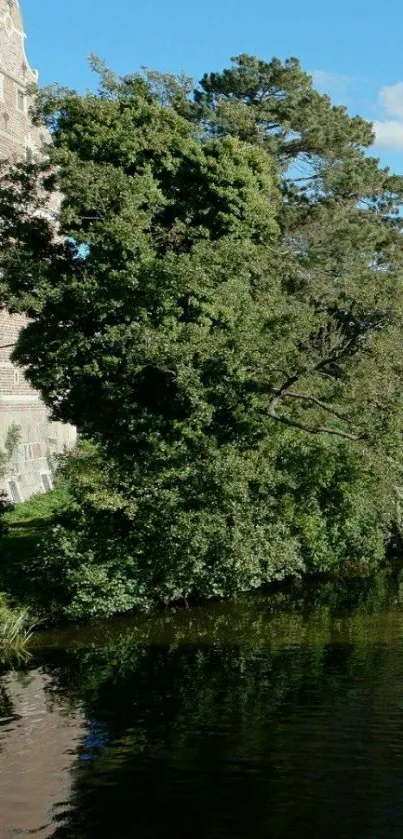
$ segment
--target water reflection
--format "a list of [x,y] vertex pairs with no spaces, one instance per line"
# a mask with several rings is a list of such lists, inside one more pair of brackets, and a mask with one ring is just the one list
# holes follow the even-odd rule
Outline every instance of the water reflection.
[[[110,839],[114,836],[159,839],[172,833],[177,839],[336,839],[391,839],[402,835],[403,813],[403,621],[399,578],[384,573],[371,583],[317,588],[306,594],[296,590],[269,600],[263,598],[135,623],[119,622],[96,628],[92,636],[70,637],[69,650],[58,649],[56,636],[47,637],[48,650],[39,655],[41,688],[48,712],[73,723],[68,747],[70,768],[66,765],[51,828],[45,835],[58,839]],[[25,713],[9,685],[4,710]],[[16,747],[0,730],[0,743],[15,762]],[[55,741],[51,725],[42,738],[44,754]],[[3,818],[4,839],[21,824]],[[73,786],[66,802],[66,776]],[[29,758],[29,745],[21,754]],[[39,826],[31,821],[31,831]]]
[[3,679],[0,688],[0,839],[21,835],[33,835],[44,839],[53,835],[54,818],[58,811],[64,808],[71,791],[71,777],[69,771],[73,762],[76,747],[81,741],[84,729],[84,723],[78,710],[66,712],[61,701],[55,706],[48,691],[51,679],[39,670],[28,673],[11,673]]

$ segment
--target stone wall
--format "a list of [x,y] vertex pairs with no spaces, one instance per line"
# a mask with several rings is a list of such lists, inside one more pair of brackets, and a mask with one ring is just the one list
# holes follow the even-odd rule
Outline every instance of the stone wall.
[[[0,478],[0,484],[14,501],[24,500],[33,494],[45,491],[52,486],[52,457],[75,444],[76,434],[73,427],[50,422],[47,411],[38,394],[25,379],[23,371],[12,364],[10,354],[26,321],[22,315],[11,315],[4,309],[0,310],[0,450],[5,451],[14,431],[18,427],[18,441],[14,445],[6,467],[4,478]],[[19,0],[0,0],[0,160],[30,160],[41,154],[43,147],[49,140],[45,130],[32,125],[29,115],[30,102],[26,94],[27,85],[37,81],[38,74],[29,65],[25,51],[25,37]]]

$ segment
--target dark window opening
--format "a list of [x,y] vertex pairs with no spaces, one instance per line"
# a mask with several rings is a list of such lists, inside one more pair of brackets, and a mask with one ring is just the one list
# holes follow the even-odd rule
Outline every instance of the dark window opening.
[[21,112],[25,112],[25,96],[23,91],[22,90],[18,90],[17,95],[17,102],[18,108]]

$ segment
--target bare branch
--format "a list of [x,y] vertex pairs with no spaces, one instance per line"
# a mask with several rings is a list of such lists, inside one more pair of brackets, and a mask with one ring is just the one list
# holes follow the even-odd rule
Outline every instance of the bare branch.
[[339,412],[334,408],[326,403],[323,402],[317,398],[308,394],[303,394],[293,391],[288,391],[283,394],[284,398],[291,398],[303,400],[308,401],[318,406],[327,412],[333,415],[342,420],[349,422],[348,418],[346,415]]
[[317,434],[324,433],[329,434],[353,441],[358,441],[363,436],[324,426],[316,426],[303,423],[284,416],[277,413],[276,409],[282,399],[290,397],[291,398],[305,400],[317,405],[327,412],[332,414],[345,422],[347,418],[330,406],[315,397],[312,397],[307,394],[300,394],[289,389],[300,380],[302,376],[316,372],[321,372],[328,365],[334,363],[347,355],[356,341],[357,336],[354,335],[337,351],[316,363],[311,369],[306,368],[297,373],[288,376],[279,388],[274,389],[275,395],[269,407],[269,416],[273,419],[288,426],[300,429],[312,434]]
[[272,407],[269,411],[269,416],[273,419],[288,426],[303,430],[312,434],[317,434],[324,433],[350,440],[355,442],[363,438],[363,435],[354,435],[341,430],[333,429],[323,426],[313,426],[295,421],[281,415],[277,414],[275,410]]
[[319,174],[311,174],[313,175],[308,175],[304,177],[294,178],[283,178],[283,182],[288,183],[293,183],[311,180],[316,180],[323,176]]

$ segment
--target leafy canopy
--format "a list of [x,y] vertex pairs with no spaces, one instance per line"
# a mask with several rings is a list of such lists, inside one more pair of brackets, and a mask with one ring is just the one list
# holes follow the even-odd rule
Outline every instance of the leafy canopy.
[[[352,556],[378,555],[395,512],[394,487],[399,481],[402,416],[402,257],[400,206],[402,182],[367,154],[373,138],[371,125],[316,92],[297,60],[265,62],[243,54],[221,73],[206,74],[194,92],[186,79],[141,72],[119,79],[94,59],[100,78],[99,92],[82,95],[56,87],[39,93],[35,117],[53,132],[44,161],[3,170],[0,192],[2,299],[11,310],[26,312],[30,318],[13,355],[42,394],[55,419],[75,423],[96,445],[98,463],[91,492],[79,481],[82,518],[75,522],[72,577],[79,597],[84,557],[93,556],[86,571],[88,600],[76,609],[97,609],[94,591],[103,589],[106,610],[116,583],[116,610],[152,596],[167,600],[196,592],[219,594],[252,587],[307,567],[323,569]],[[62,196],[56,228],[47,208],[56,191]]]

